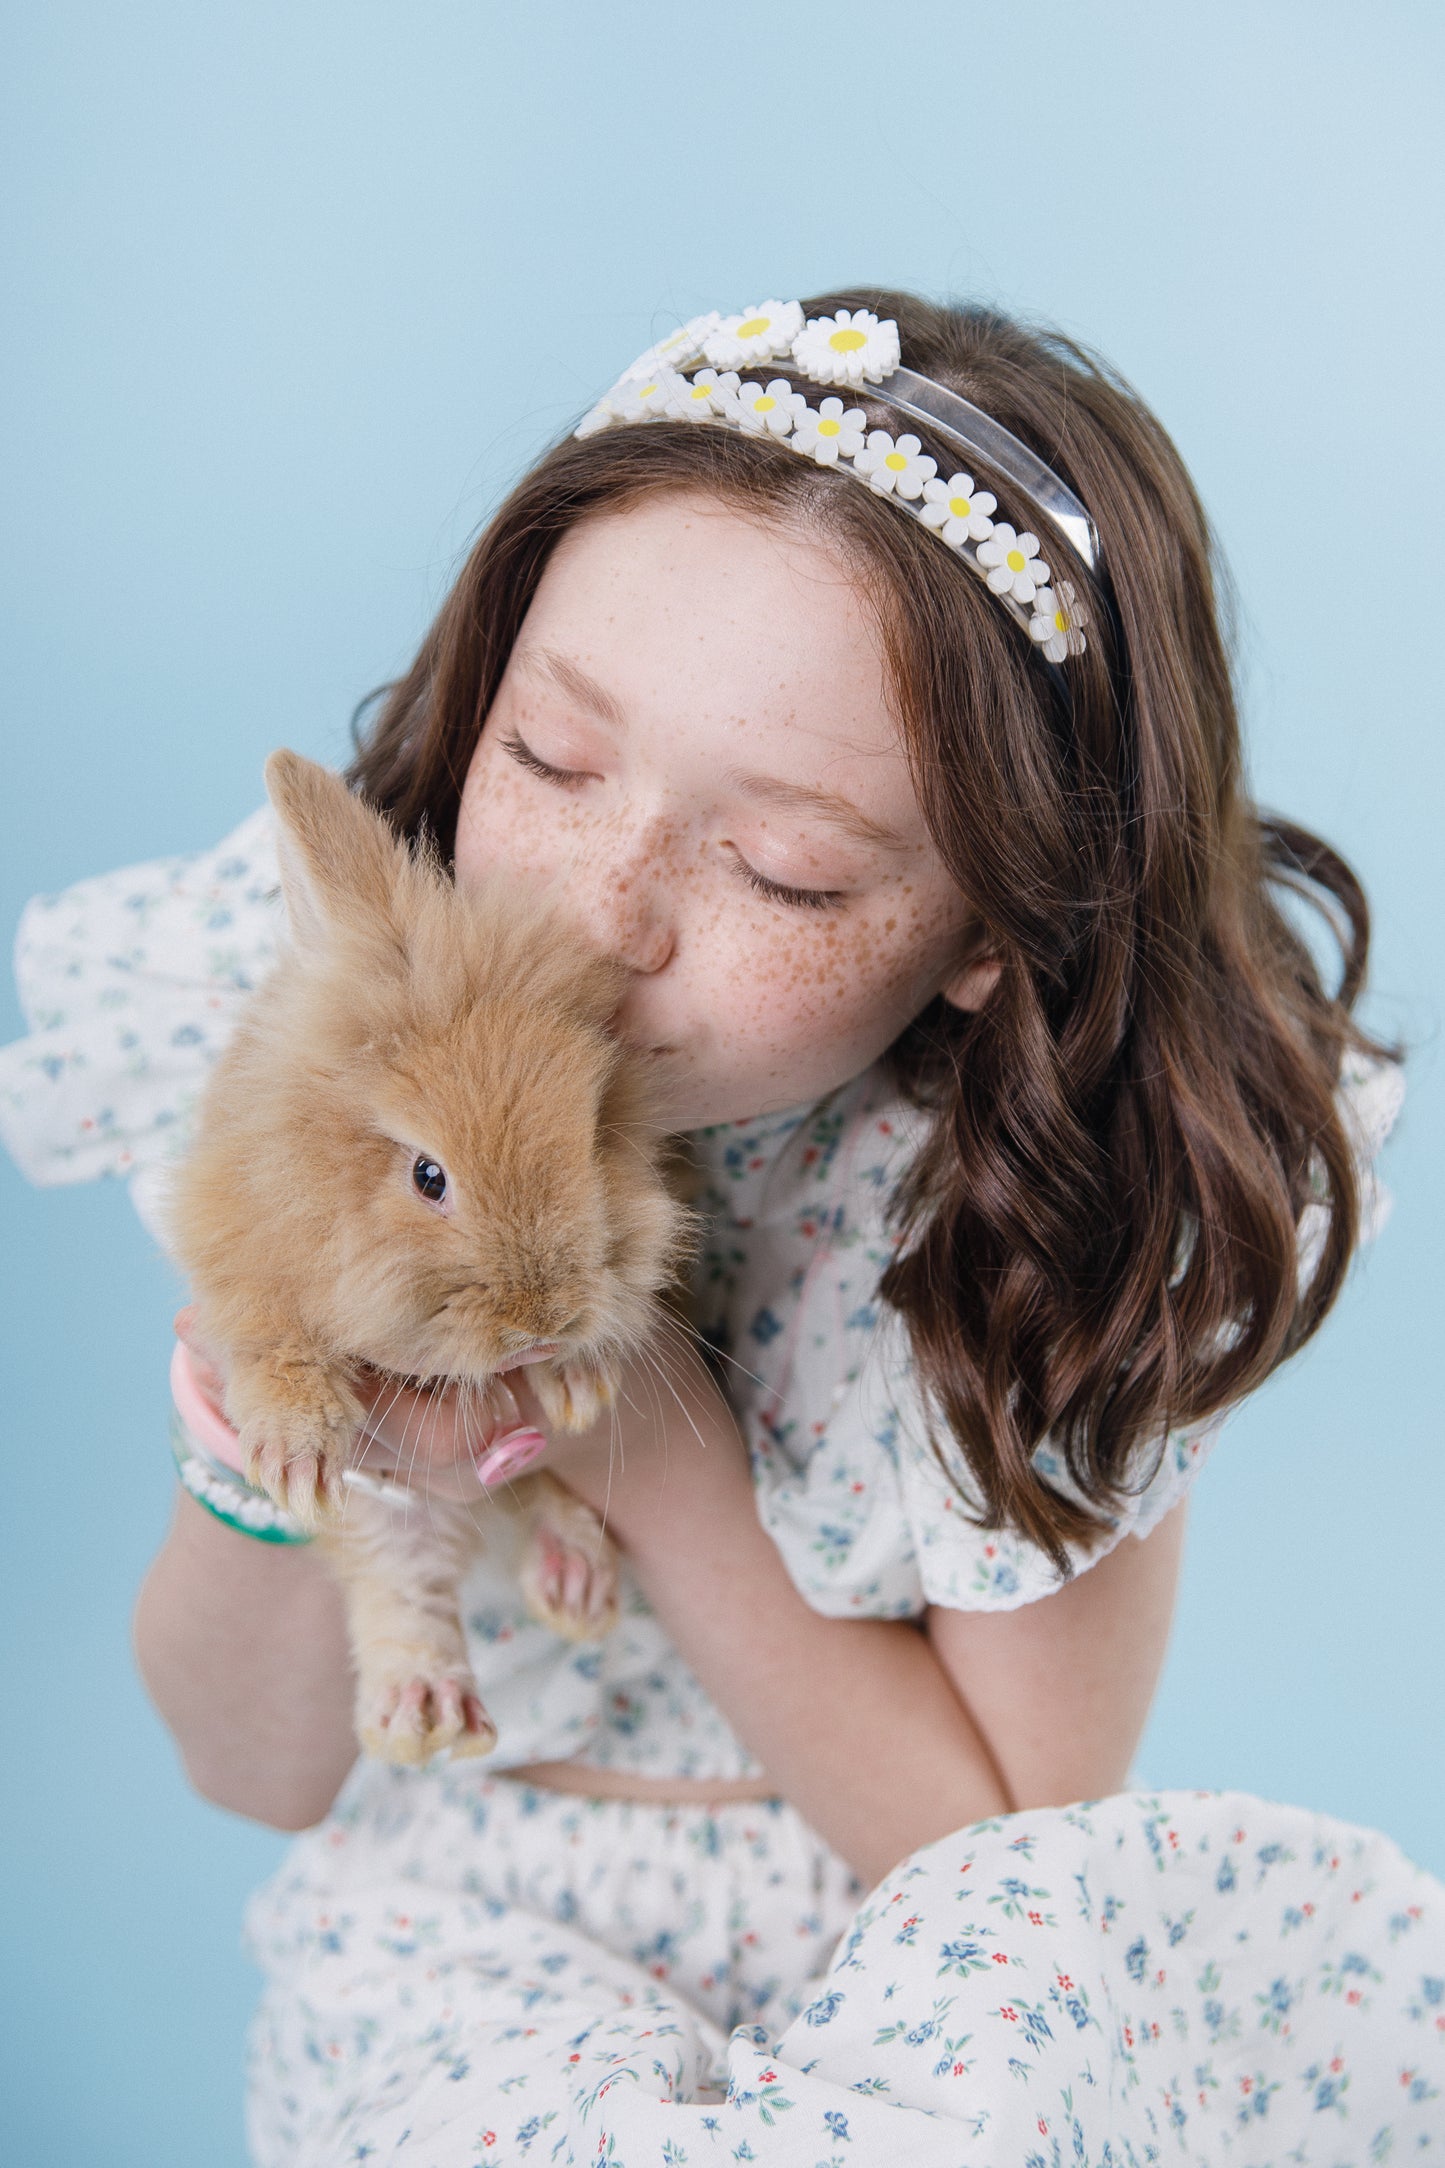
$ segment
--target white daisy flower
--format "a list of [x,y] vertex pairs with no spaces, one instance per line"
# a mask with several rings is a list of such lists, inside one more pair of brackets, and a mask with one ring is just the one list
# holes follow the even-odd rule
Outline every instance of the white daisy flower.
[[1038,589],[1033,602],[1029,630],[1034,641],[1040,644],[1047,659],[1060,664],[1069,657],[1084,652],[1087,644],[1082,627],[1085,621],[1084,613],[1077,603],[1075,590],[1071,582],[1060,581],[1055,589],[1045,586]]
[[801,393],[796,393],[786,379],[771,380],[765,387],[755,382],[743,382],[739,387],[732,417],[749,433],[769,433],[786,437],[794,427],[797,410],[804,403]]
[[958,472],[946,482],[936,479],[926,482],[923,493],[925,501],[919,515],[924,524],[940,532],[942,540],[951,547],[960,548],[966,540],[983,541],[993,532],[992,514],[997,508],[996,498],[988,491],[976,491],[972,477]]
[[680,418],[696,421],[707,421],[715,415],[729,414],[735,405],[739,388],[739,378],[735,372],[719,373],[712,369],[703,369],[690,379],[679,378],[680,388],[669,411]]
[[674,411],[688,387],[685,379],[673,371],[659,370],[636,381],[624,379],[611,389],[600,404],[609,410],[617,422],[630,423],[664,418]]
[[868,479],[871,488],[878,493],[893,493],[904,500],[921,497],[925,485],[936,473],[936,461],[921,453],[921,442],[915,435],[906,434],[894,439],[887,431],[875,430],[868,435],[866,447],[854,456],[854,469]]
[[791,440],[793,448],[821,464],[833,465],[842,457],[851,459],[865,447],[866,416],[861,408],[846,409],[841,398],[828,397],[815,410],[802,403],[798,411]]
[[995,525],[991,534],[977,549],[978,562],[988,569],[987,585],[995,594],[1010,596],[1022,605],[1032,604],[1038,591],[1048,586],[1050,569],[1038,556],[1039,540],[1032,532],[1017,533],[1011,524],[1005,522]]
[[879,319],[872,311],[840,309],[836,315],[810,320],[793,344],[793,356],[800,370],[815,383],[857,386],[866,380],[876,383],[899,366],[900,348],[896,321]]
[[660,369],[680,371],[702,356],[705,341],[720,321],[719,311],[714,310],[694,318],[650,347],[623,373],[622,383],[647,380]]
[[720,319],[701,343],[707,361],[721,369],[741,369],[789,354],[803,323],[801,304],[768,300],[736,315]]

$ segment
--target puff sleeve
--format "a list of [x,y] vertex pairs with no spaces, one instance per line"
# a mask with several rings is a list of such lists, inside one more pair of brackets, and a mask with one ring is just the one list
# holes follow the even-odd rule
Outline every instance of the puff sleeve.
[[57,895],[34,898],[22,915],[16,942],[15,976],[30,1035],[0,1050],[0,1137],[25,1176],[41,1186],[78,1182],[109,1174],[128,1179],[141,1218],[158,1238],[165,1166],[183,1148],[189,1116],[209,1068],[228,1039],[244,1000],[275,957],[283,924],[270,809],[263,807],[211,851],[134,866],[83,881]]
[[[894,1245],[887,1223],[887,1202],[920,1137],[920,1116],[889,1096],[874,1072],[818,1108],[778,1126],[735,1127],[715,1146],[710,1205],[722,1218],[711,1239],[712,1338],[731,1356],[730,1391],[751,1453],[759,1514],[809,1605],[833,1616],[915,1617],[929,1605],[968,1610],[1008,1610],[1039,1600],[1061,1585],[1047,1555],[1018,1534],[979,1527],[974,1503],[936,1457],[905,1325],[875,1295]],[[1224,1412],[1140,1449],[1135,1487],[1092,1549],[1071,1551],[1073,1570],[1085,1571],[1129,1535],[1144,1538],[1185,1495],[1223,1427]],[[1397,1113],[1404,1087],[1397,1064],[1353,1056],[1341,1077],[1340,1098],[1360,1159],[1363,1233],[1376,1232],[1388,1202],[1375,1174],[1375,1157]],[[1062,1459],[1045,1439],[1034,1455],[1040,1475],[1067,1496],[1073,1488]],[[1300,1227],[1304,1270],[1324,1231],[1323,1206],[1311,1205]]]

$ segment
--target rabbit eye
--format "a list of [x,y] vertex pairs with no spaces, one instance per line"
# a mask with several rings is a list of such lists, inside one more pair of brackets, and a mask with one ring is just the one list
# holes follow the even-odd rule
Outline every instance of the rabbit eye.
[[447,1193],[447,1177],[444,1169],[437,1162],[424,1155],[416,1157],[412,1171],[413,1183],[419,1194],[429,1201],[441,1202]]

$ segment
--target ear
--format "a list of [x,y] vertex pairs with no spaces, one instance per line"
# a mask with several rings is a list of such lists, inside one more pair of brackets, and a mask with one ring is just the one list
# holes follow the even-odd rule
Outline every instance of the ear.
[[266,786],[277,816],[277,844],[283,894],[295,946],[305,954],[327,950],[337,932],[384,920],[388,923],[402,849],[381,818],[350,792],[341,777],[289,750],[272,753],[265,766]]
[[1002,968],[1001,958],[986,951],[960,967],[940,988],[941,995],[949,1004],[962,1011],[971,1012],[982,1009],[994,993]]

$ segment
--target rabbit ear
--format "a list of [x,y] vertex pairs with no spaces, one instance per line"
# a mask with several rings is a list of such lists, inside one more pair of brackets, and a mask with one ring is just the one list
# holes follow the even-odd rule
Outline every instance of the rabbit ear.
[[339,775],[289,750],[272,753],[265,765],[265,782],[277,816],[277,842],[282,888],[294,943],[303,953],[329,949],[337,932],[382,920],[389,923],[401,848],[381,818],[352,793]]

